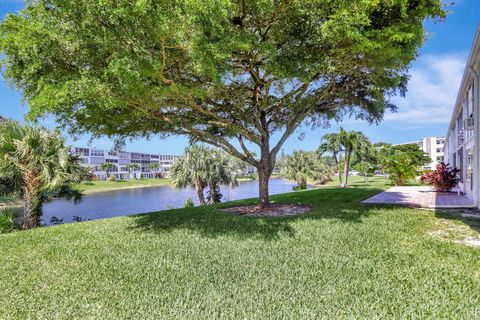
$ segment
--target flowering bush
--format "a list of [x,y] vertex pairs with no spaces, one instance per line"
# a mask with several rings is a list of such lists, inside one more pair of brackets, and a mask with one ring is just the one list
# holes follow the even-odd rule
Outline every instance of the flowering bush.
[[426,173],[422,176],[420,180],[422,184],[427,183],[433,188],[437,191],[445,191],[443,192],[449,191],[458,184],[459,180],[458,174],[460,170],[456,168],[452,168],[447,164],[441,162],[436,166],[436,170]]

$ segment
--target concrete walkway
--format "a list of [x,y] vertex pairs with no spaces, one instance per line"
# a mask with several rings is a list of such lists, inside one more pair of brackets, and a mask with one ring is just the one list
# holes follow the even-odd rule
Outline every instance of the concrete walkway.
[[473,202],[465,196],[461,195],[460,196],[453,192],[452,193],[434,192],[428,187],[424,186],[397,186],[391,188],[364,201],[361,203],[374,204],[392,204],[417,207],[432,208],[467,208],[474,207]]

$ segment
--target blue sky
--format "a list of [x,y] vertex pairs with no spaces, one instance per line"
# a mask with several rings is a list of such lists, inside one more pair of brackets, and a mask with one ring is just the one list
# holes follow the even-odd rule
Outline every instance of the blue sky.
[[[417,60],[412,63],[410,73],[411,77],[406,98],[397,98],[393,100],[399,108],[398,113],[390,113],[386,115],[384,121],[378,125],[369,125],[362,121],[350,119],[339,124],[333,123],[329,128],[312,130],[308,128],[304,128],[295,133],[285,144],[284,148],[287,153],[297,149],[313,150],[318,146],[321,136],[328,132],[336,131],[340,125],[349,130],[361,130],[374,142],[382,141],[392,143],[396,143],[414,140],[427,136],[441,136],[445,135],[453,106],[476,29],[480,21],[480,0],[456,0],[454,5],[449,7],[450,13],[445,22],[435,23],[428,20],[425,24],[429,39],[423,47]],[[127,142],[127,149],[133,151],[181,154],[189,139],[182,137],[172,137],[166,139],[138,140]],[[1,77],[0,82],[0,115],[21,121],[28,108],[22,101],[21,94],[10,88]],[[82,146],[90,145],[100,148],[112,148],[112,142],[106,138],[90,141],[89,137],[81,137],[76,141],[68,137],[70,143]],[[16,12],[24,6],[21,0],[0,0],[0,19],[8,12]],[[49,127],[55,127],[55,119],[47,119],[42,123]],[[301,140],[297,139],[301,133],[305,133],[305,137]]]

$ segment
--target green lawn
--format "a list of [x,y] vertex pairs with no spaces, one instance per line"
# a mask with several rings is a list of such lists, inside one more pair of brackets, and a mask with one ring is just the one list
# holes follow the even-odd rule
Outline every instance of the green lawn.
[[171,185],[172,183],[171,179],[142,179],[140,180],[129,180],[107,181],[94,181],[78,184],[76,187],[84,191],[85,194],[96,192],[107,191],[122,189],[144,187],[151,187],[165,185]]
[[386,188],[381,177],[372,182],[366,185],[354,181],[349,189],[323,188],[272,197],[276,202],[307,204],[314,208],[309,214],[294,218],[261,218],[232,216],[218,211],[217,207],[253,203],[249,200],[200,208],[172,210],[146,215],[123,217],[43,228],[22,232],[0,235],[0,319],[301,319],[389,319],[393,318],[446,319],[480,319],[480,250],[432,235],[439,221],[446,221],[447,228],[459,224],[478,234],[478,230],[448,217],[440,218],[432,211],[361,205],[360,201]]

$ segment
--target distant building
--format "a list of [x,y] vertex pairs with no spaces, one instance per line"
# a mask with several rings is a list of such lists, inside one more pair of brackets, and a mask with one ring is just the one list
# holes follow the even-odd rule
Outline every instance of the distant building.
[[459,186],[462,192],[473,201],[475,206],[480,206],[480,115],[480,25],[479,25],[466,65],[456,100],[448,129],[445,151],[446,162],[450,163],[454,167],[460,169],[460,177],[461,181]]
[[[133,178],[153,178],[160,175],[165,175],[171,168],[174,161],[178,156],[173,155],[151,154],[147,153],[129,152],[124,151],[118,152],[111,150],[98,149],[94,148],[72,147],[72,152],[79,156],[82,165],[90,167],[93,169],[93,174],[98,177],[99,180],[107,180],[107,172],[99,169],[102,163],[112,163],[116,166],[116,170],[109,171],[109,175],[113,175],[120,180],[127,180]],[[130,173],[126,167],[131,163],[135,163],[139,165],[139,169],[137,171]],[[152,170],[148,167],[152,163],[158,163],[160,167],[156,170]]]
[[417,145],[422,150],[431,158],[431,163],[424,166],[423,169],[428,170],[434,170],[438,163],[444,161],[444,151],[445,141],[446,141],[445,137],[425,137],[424,139],[403,143],[395,145],[404,145],[413,144]]

